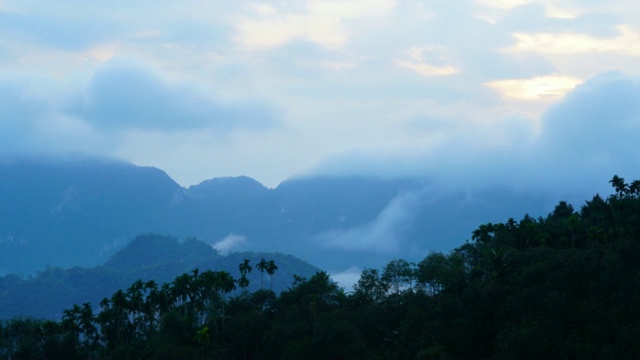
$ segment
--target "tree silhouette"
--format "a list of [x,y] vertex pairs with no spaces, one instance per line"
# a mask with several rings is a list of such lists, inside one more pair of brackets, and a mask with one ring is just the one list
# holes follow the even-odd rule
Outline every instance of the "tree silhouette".
[[238,280],[238,284],[242,289],[246,289],[249,285],[249,281],[246,275],[252,271],[252,267],[250,264],[250,260],[246,259],[244,259],[243,264],[242,262],[239,266],[239,270],[241,274],[241,278]]
[[403,259],[394,259],[385,266],[381,278],[382,281],[388,284],[388,288],[392,290],[395,294],[399,294],[402,288],[406,288],[411,289],[413,277],[415,273],[411,263]]
[[268,263],[267,262],[264,258],[261,258],[260,262],[256,265],[256,267],[261,273],[261,289],[265,288],[264,287],[264,273],[267,268]]
[[266,266],[266,270],[267,272],[270,276],[270,289],[273,290],[273,276],[275,272],[278,268],[278,266],[276,265],[274,260],[269,260]]

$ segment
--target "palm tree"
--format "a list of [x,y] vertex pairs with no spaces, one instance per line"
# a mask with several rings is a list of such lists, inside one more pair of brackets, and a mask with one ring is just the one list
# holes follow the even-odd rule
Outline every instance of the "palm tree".
[[90,357],[93,350],[97,344],[98,338],[98,333],[97,329],[95,325],[95,318],[92,309],[91,304],[87,302],[88,303],[83,303],[82,307],[80,310],[78,319],[80,324],[80,328],[84,335],[84,345]]
[[617,194],[621,197],[626,194],[628,193],[628,186],[625,182],[624,178],[617,176],[619,175],[614,175],[612,179],[608,182],[611,183],[615,190]]
[[207,312],[218,296],[218,273],[210,270],[207,270],[201,274],[200,279],[199,286],[201,294],[202,303],[199,309],[199,313],[200,325],[205,324],[205,316]]
[[128,312],[129,310],[129,320],[133,326],[133,332],[135,335],[138,331],[139,321],[139,317],[144,300],[143,290],[145,283],[141,280],[137,280],[127,289],[126,294],[127,301],[129,305]]
[[241,274],[241,278],[238,281],[238,285],[243,289],[244,289],[249,286],[249,281],[247,278],[247,274],[251,272],[253,267],[249,264],[250,260],[246,259],[244,259],[243,264],[242,262],[239,266],[239,270]]
[[172,298],[174,302],[178,302],[177,306],[181,309],[181,315],[185,316],[185,311],[187,307],[187,300],[190,296],[190,292],[192,285],[192,278],[187,274],[182,274],[174,279],[172,283],[171,292]]
[[261,289],[263,289],[264,277],[264,273],[267,268],[268,263],[266,262],[264,258],[261,258],[261,260],[256,266],[256,268],[260,270],[261,274]]
[[250,264],[250,260],[249,259],[245,259],[242,261],[244,262],[239,265],[239,269],[242,275],[243,274],[247,274],[251,272],[253,268],[252,267]]
[[159,295],[156,281],[150,280],[144,284],[144,291],[146,292],[146,296],[144,300],[143,307],[142,311],[144,318],[145,337],[148,338],[155,330],[155,322],[157,313],[159,309]]
[[241,274],[241,276],[238,280],[237,282],[239,287],[246,291],[245,289],[248,287],[250,282],[249,281],[246,275],[247,274]]
[[117,334],[119,339],[121,333],[121,329],[123,325],[122,322],[123,318],[126,318],[125,310],[128,307],[125,293],[121,289],[112,295],[111,301],[115,310],[116,321],[117,327]]
[[273,290],[273,275],[278,268],[279,267],[275,264],[274,260],[269,260],[266,266],[266,270],[267,272],[270,276],[271,290]]
[[226,296],[224,296],[235,289],[235,279],[231,275],[231,274],[225,271],[219,271],[221,272],[216,272],[217,276],[216,289],[223,294],[222,299],[222,331],[224,334],[225,324],[225,310]]

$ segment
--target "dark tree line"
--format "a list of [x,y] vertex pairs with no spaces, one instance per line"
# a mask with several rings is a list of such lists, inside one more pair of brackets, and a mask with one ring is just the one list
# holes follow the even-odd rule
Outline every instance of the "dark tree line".
[[[578,359],[634,359],[640,356],[640,182],[627,183],[617,175],[611,182],[616,193],[606,198],[596,195],[578,210],[561,201],[547,217],[533,218],[527,215],[519,220],[510,219],[504,223],[480,225],[472,234],[471,240],[448,254],[433,252],[417,263],[394,259],[381,269],[365,269],[353,290],[347,293],[335,284],[326,273],[320,272],[309,278],[295,277],[291,287],[279,294],[263,289],[251,293],[244,291],[228,296],[236,284],[243,290],[247,285],[246,275],[254,268],[246,261],[240,265],[240,279],[233,279],[228,273],[192,271],[165,285],[139,281],[103,300],[97,312],[87,303],[67,310],[61,322],[17,318],[0,324],[0,357],[11,359],[26,358],[109,359],[132,358],[157,359]],[[270,275],[278,268],[263,259],[255,268]]]

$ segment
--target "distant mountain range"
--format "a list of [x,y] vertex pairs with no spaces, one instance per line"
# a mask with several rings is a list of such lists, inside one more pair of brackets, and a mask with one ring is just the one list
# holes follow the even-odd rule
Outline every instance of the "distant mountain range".
[[363,177],[309,177],[285,181],[273,190],[248,177],[216,178],[188,188],[182,187],[161,170],[113,160],[85,158],[72,160],[5,159],[0,165],[0,275],[10,273],[31,274],[46,267],[94,266],[104,262],[140,233],[170,234],[179,239],[194,237],[214,247],[222,253],[244,251],[277,251],[294,255],[328,271],[341,271],[351,267],[377,267],[397,256],[418,262],[432,250],[450,250],[470,238],[471,232],[482,223],[504,221],[509,216],[529,214],[535,217],[547,214],[558,199],[556,194],[525,193],[506,187],[473,187],[450,190],[424,179],[401,179],[387,180]]

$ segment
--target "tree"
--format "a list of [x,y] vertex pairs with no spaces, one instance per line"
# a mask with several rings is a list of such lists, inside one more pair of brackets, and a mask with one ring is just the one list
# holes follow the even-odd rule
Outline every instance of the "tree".
[[262,257],[260,261],[256,266],[256,267],[261,273],[261,289],[265,288],[264,287],[263,285],[264,281],[264,273],[267,268],[267,261],[263,258]]
[[398,295],[403,288],[411,289],[415,273],[412,264],[403,259],[394,259],[386,265],[383,271],[381,279],[388,284],[388,288]]
[[447,257],[443,254],[439,252],[432,252],[424,259],[418,263],[417,278],[418,283],[426,288],[428,294],[432,296],[441,292],[444,287],[444,277],[447,270]]
[[266,270],[267,272],[270,276],[270,285],[272,291],[273,289],[273,276],[278,267],[275,263],[274,260],[269,260],[266,266]]
[[225,271],[219,271],[221,272],[216,272],[217,276],[216,288],[223,294],[222,303],[222,330],[224,333],[225,325],[225,307],[226,299],[225,295],[234,290],[235,290],[235,281],[233,277],[229,273]]
[[619,175],[614,175],[612,179],[609,181],[615,189],[616,193],[619,197],[622,197],[627,194],[629,190],[628,186],[625,182],[624,178],[617,176]]
[[241,274],[241,278],[238,280],[238,284],[242,289],[246,289],[249,285],[249,281],[246,275],[252,271],[252,266],[249,264],[250,260],[246,259],[244,259],[243,264],[242,262],[239,266],[239,270]]
[[354,286],[354,297],[360,301],[377,303],[382,300],[388,291],[388,284],[384,282],[380,279],[379,270],[367,268],[363,270],[358,281]]

